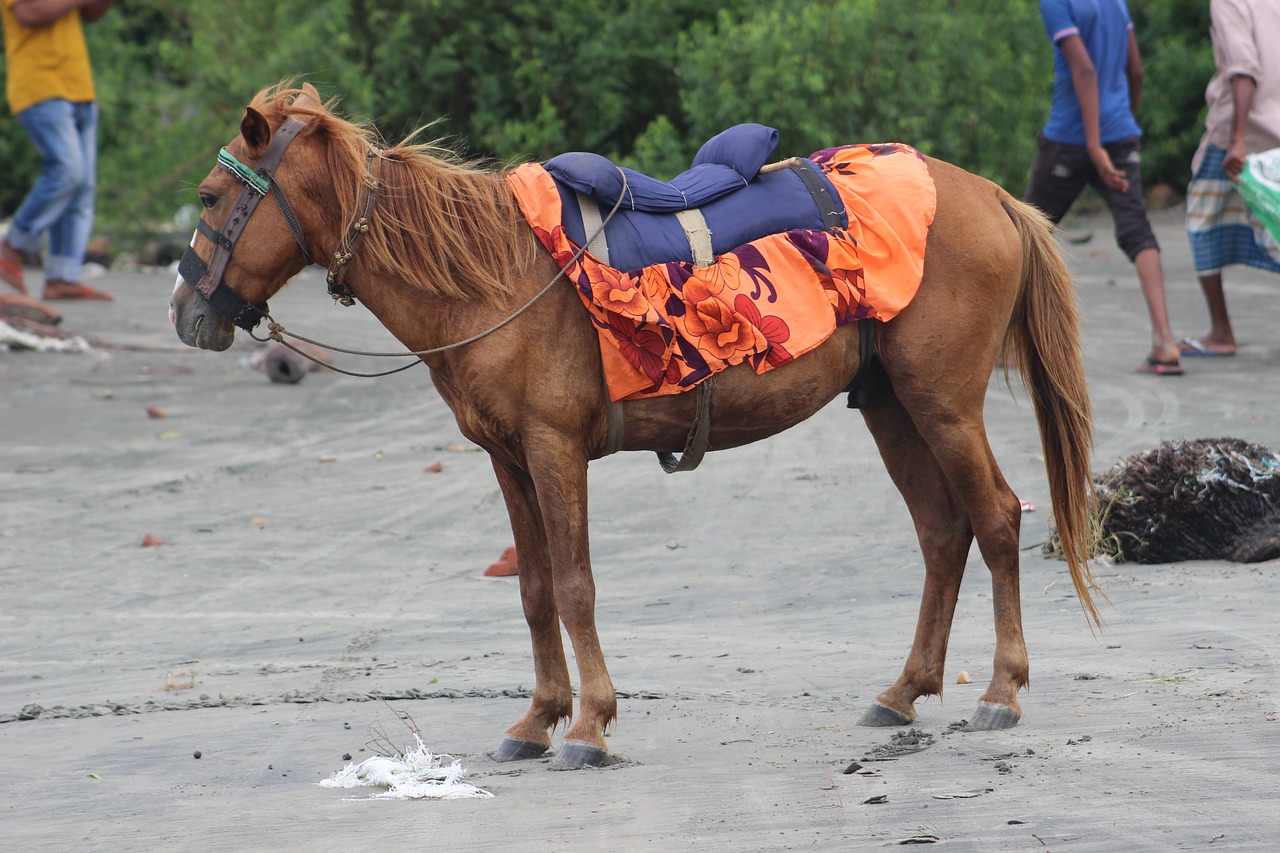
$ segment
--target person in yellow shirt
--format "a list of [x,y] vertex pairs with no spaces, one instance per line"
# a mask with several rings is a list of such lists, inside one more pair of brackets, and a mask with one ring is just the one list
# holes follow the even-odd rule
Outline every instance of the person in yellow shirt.
[[112,299],[111,295],[86,286],[79,279],[93,223],[96,179],[97,104],[90,61],[82,24],[97,20],[111,8],[114,0],[0,0],[7,71],[7,94],[11,110],[26,129],[40,155],[41,173],[14,215],[9,231],[0,241],[0,279],[21,293],[27,293],[22,268],[22,253],[38,251],[43,233],[50,234],[46,265],[43,299]]

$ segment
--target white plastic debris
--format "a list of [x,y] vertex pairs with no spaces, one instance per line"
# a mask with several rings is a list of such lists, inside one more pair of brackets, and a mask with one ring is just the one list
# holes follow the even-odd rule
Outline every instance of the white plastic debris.
[[7,348],[15,347],[43,352],[55,351],[62,352],[88,352],[91,348],[87,341],[81,337],[60,338],[41,335],[18,329],[0,320],[0,347]]
[[358,764],[351,763],[320,782],[320,786],[338,788],[371,787],[383,787],[387,790],[369,795],[371,799],[434,799],[489,798],[494,795],[462,779],[466,771],[459,760],[447,755],[431,753],[419,736],[415,734],[416,748],[405,751],[400,757],[374,756]]

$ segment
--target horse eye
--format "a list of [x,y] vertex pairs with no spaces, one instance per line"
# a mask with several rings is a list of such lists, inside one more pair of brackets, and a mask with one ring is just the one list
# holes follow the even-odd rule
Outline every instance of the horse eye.
[[204,208],[211,208],[215,206],[217,202],[217,197],[210,194],[200,194],[200,201]]

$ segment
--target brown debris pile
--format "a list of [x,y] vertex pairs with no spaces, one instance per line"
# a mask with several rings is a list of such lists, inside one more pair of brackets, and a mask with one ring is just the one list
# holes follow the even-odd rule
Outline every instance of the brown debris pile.
[[[1280,459],[1273,450],[1233,438],[1166,441],[1150,450],[1131,455],[1094,478],[1098,496],[1099,526],[1098,551],[1117,562],[1160,563],[1208,559],[1253,562],[1280,557]],[[1062,554],[1055,530],[1043,550],[1050,555]]]

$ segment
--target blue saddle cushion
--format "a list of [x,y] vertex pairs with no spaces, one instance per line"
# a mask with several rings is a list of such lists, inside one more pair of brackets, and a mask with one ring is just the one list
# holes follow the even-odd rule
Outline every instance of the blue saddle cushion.
[[[711,234],[713,254],[718,255],[761,237],[794,229],[823,230],[829,226],[805,182],[791,169],[758,174],[777,146],[777,131],[759,124],[741,124],[724,131],[703,144],[689,169],[668,183],[616,165],[602,155],[580,152],[561,154],[543,165],[556,183],[562,203],[562,223],[570,240],[582,246],[587,238],[576,194],[595,200],[602,221],[621,199],[620,207],[605,227],[610,266],[628,272],[654,264],[676,261],[692,262],[691,247],[674,213],[687,209],[699,208]],[[810,164],[812,174],[825,185],[830,198],[838,200],[840,196],[819,169]],[[847,216],[841,208],[841,227],[847,227]]]

